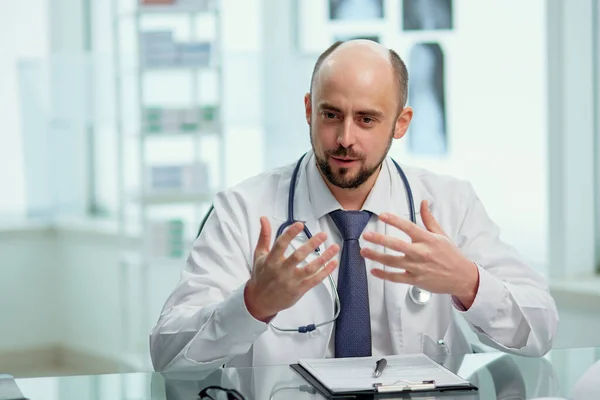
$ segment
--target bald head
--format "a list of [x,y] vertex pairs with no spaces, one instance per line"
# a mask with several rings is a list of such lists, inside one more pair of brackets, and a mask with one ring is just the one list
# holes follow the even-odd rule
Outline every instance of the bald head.
[[403,108],[406,104],[408,91],[408,74],[405,64],[396,52],[370,40],[357,39],[344,42],[338,41],[321,54],[315,65],[311,80],[311,92],[312,94],[320,83],[333,77],[344,77],[352,82],[368,84],[377,80],[387,80],[387,84],[396,85],[399,108]]

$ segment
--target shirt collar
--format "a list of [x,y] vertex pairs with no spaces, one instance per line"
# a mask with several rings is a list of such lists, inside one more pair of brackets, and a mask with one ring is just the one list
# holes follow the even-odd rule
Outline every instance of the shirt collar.
[[[317,219],[334,211],[342,208],[327,186],[316,165],[316,159],[314,153],[308,161],[306,169],[310,203],[312,204],[314,216]],[[380,172],[377,179],[364,204],[362,210],[378,215],[386,211],[387,199],[391,198],[391,178],[388,163],[384,161]]]

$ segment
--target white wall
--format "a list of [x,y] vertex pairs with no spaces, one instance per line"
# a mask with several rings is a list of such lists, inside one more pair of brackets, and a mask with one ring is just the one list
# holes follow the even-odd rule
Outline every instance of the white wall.
[[[136,369],[147,370],[151,368],[149,353],[149,332],[157,320],[164,303],[178,281],[184,264],[175,262],[143,269],[127,249],[135,250],[139,242],[130,238],[126,246],[115,233],[102,233],[86,230],[67,228],[59,231],[57,238],[61,256],[57,273],[62,283],[65,302],[62,312],[66,320],[61,333],[61,343],[68,347],[87,354],[106,359],[118,360],[135,365]],[[141,302],[145,299],[149,301],[145,304]]]
[[552,178],[549,185],[549,222],[548,227],[550,276],[557,281],[571,278],[592,277],[598,265],[600,254],[597,250],[599,239],[594,215],[598,215],[599,188],[598,159],[598,116],[594,106],[600,103],[595,85],[599,80],[600,66],[594,58],[598,51],[598,28],[600,21],[594,22],[594,9],[598,8],[596,0],[582,0],[568,4],[559,0],[548,0],[548,22],[547,26],[548,56],[548,103],[549,171]]
[[456,9],[456,32],[443,42],[446,47],[448,131],[450,150],[448,157],[437,160],[408,155],[401,142],[393,148],[392,154],[403,162],[422,166],[441,173],[454,175],[471,181],[491,216],[499,224],[504,239],[519,249],[524,256],[544,272],[547,261],[547,220],[548,198],[547,150],[546,79],[545,2],[541,0],[523,2],[516,0],[498,2],[487,0],[483,1],[454,2]]
[[[74,151],[65,145],[75,146],[80,135],[61,142],[75,127],[50,129],[51,124],[47,117],[47,110],[63,104],[71,97],[68,107],[72,113],[79,114],[85,103],[74,100],[72,95],[82,88],[77,83],[78,78],[82,81],[86,78],[73,73],[73,66],[55,68],[66,65],[67,58],[80,55],[83,37],[82,0],[27,0],[16,2],[3,2],[0,7],[0,116],[3,122],[3,128],[0,134],[0,184],[5,190],[0,199],[0,215],[14,217],[47,214],[50,208],[71,208],[75,196],[81,208],[83,194],[74,189],[75,185],[68,186],[73,193],[58,187],[72,178],[80,180],[86,171],[79,166],[60,169],[68,162],[84,163],[80,159],[86,155],[84,151]],[[59,81],[47,80],[51,75],[55,78],[61,74],[66,85],[58,86]],[[58,179],[49,183],[47,173],[50,169]],[[58,155],[54,149],[60,149],[64,154]],[[20,66],[20,74],[17,68],[20,62],[25,63]],[[58,53],[63,58],[55,58]]]
[[59,265],[55,238],[47,228],[22,229],[10,229],[0,232],[0,303],[2,318],[0,333],[0,353],[56,345],[62,338],[62,331],[66,317],[60,310],[62,301],[61,278],[57,272]]
[[222,98],[225,144],[224,155],[225,159],[224,186],[229,187],[264,170],[264,120],[262,116],[265,105],[263,91],[265,87],[262,67],[266,61],[263,56],[264,45],[261,34],[264,20],[261,6],[264,0],[241,1],[235,0],[221,0],[221,32],[223,77]]
[[84,11],[84,0],[47,0],[50,26],[50,47],[54,53],[71,54],[78,54],[84,49],[84,33],[85,28]]
[[310,146],[308,130],[304,116],[303,96],[309,89],[310,73],[319,54],[301,54],[296,49],[296,14],[295,1],[263,0],[263,53],[264,57],[263,72],[265,79],[263,88],[264,94],[264,117],[266,133],[263,143],[265,154],[265,168],[269,169],[293,162],[307,150]]
[[106,236],[99,234],[66,230],[57,234],[57,242],[60,254],[59,263],[55,267],[55,274],[60,280],[65,301],[60,310],[65,319],[65,323],[61,328],[60,335],[61,343],[78,350],[100,356],[117,358],[123,349],[120,339],[123,335],[122,319],[126,310],[121,295],[121,285],[122,280],[119,259],[119,244],[116,235]]
[[19,105],[17,63],[21,58],[36,57],[42,57],[48,54],[48,15],[47,0],[21,0],[14,2],[0,2],[0,118],[2,122],[2,129],[0,133],[0,185],[3,189],[0,198],[0,215],[15,214],[22,214],[25,209],[25,191],[20,130],[21,125]]
[[[137,241],[131,239],[124,244],[114,229],[105,230],[93,225],[80,225],[64,224],[61,228],[33,227],[0,231],[0,254],[4,263],[0,266],[0,303],[2,307],[2,329],[0,333],[0,354],[10,354],[60,346],[81,354],[134,366],[138,370],[150,370],[148,335],[168,296],[179,279],[183,265],[175,262],[150,268],[144,272],[135,261],[124,256],[127,248],[134,249]],[[148,304],[142,304],[144,287],[148,293]]]
[[[441,173],[454,175],[471,181],[492,217],[500,225],[503,239],[518,248],[526,258],[544,272],[547,259],[547,207],[546,84],[545,0],[526,1],[512,0],[502,1],[454,1],[455,30],[448,33],[399,34],[396,19],[399,11],[396,2],[385,2],[390,17],[383,28],[368,28],[367,32],[380,30],[385,45],[398,51],[405,61],[412,42],[438,39],[445,52],[449,155],[438,159],[416,156],[408,153],[404,141],[396,142],[390,153],[400,162],[421,166]],[[265,84],[266,96],[265,115],[267,131],[265,141],[267,168],[289,163],[310,148],[308,129],[304,120],[302,98],[308,87],[313,65],[318,55],[301,53],[297,49],[297,14],[292,1],[264,0],[264,14]],[[326,49],[329,29],[313,11],[310,18],[303,27],[322,39],[313,48]]]

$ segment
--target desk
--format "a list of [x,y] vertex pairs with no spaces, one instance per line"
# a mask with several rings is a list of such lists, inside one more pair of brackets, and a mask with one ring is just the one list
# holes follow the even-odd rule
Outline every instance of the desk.
[[[201,388],[214,384],[240,390],[250,400],[286,399],[291,400],[309,399],[314,400],[323,398],[300,389],[307,383],[286,365],[254,368],[225,369],[180,373],[143,373],[44,378],[16,379],[17,384],[25,396],[34,400],[195,400]],[[440,396],[441,399],[526,399],[555,396],[570,397],[579,380],[600,358],[600,348],[583,348],[578,349],[553,350],[546,357],[534,359],[496,353],[469,354],[463,357],[453,357],[446,360],[445,365],[463,377],[475,381],[481,391],[462,396]]]

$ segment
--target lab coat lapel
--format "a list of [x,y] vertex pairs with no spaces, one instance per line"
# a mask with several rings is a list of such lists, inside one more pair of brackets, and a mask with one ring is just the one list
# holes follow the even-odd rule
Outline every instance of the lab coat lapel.
[[[311,153],[308,153],[302,162],[297,180],[294,201],[294,220],[303,222],[313,236],[321,231],[319,222],[314,216],[309,194],[308,180],[306,174],[306,164],[313,159]],[[291,178],[291,173],[289,177],[281,182],[277,190],[276,197],[276,207],[274,218],[280,225],[288,219],[287,212],[287,208]],[[308,240],[305,232],[300,232],[291,242],[286,255],[290,254],[305,244]],[[326,287],[327,292],[332,299],[334,299],[332,289],[326,282],[322,286]],[[316,258],[317,254],[313,252],[306,259],[307,264]],[[322,253],[331,243],[327,242],[319,247]],[[276,232],[276,228],[272,229]]]
[[[394,353],[406,353],[417,352],[421,349],[417,335],[410,333],[419,326],[419,314],[412,308],[416,307],[408,296],[409,285],[385,281],[384,286],[385,300]],[[392,178],[392,193],[391,213],[410,220],[410,211],[405,187],[394,165],[388,160],[388,168],[396,174]],[[422,184],[418,176],[406,167],[402,169],[407,176],[412,193],[414,202],[417,224],[423,227],[419,209],[422,200],[427,199],[430,205],[433,201],[432,197]],[[412,239],[404,232],[390,225],[385,225],[385,234],[410,243]],[[384,252],[388,254],[399,255],[403,254],[386,248]],[[399,272],[396,268],[383,266],[384,270]]]
[[[332,319],[334,314],[334,300],[333,291],[326,277],[322,283],[317,285],[306,293],[294,306],[278,315],[273,322],[283,326],[297,326],[306,324],[311,322],[318,323]],[[281,345],[290,351],[321,357],[325,356],[333,328],[333,324],[328,324],[312,332],[303,335],[272,332],[273,340],[281,340]],[[305,223],[312,235],[317,234],[321,230],[318,221],[314,216],[308,190],[306,175],[306,165],[312,158],[310,152],[303,160],[297,180],[294,201],[294,219]],[[273,241],[278,227],[288,219],[288,201],[292,167],[290,173],[283,176],[277,189],[275,205],[273,233]],[[284,255],[288,256],[307,242],[306,234],[302,232],[291,241]],[[312,252],[300,266],[312,260],[318,256]],[[320,249],[323,250],[327,243]]]
[[[319,222],[315,217],[309,194],[309,187],[307,177],[305,172],[299,179],[296,192],[295,201],[296,219],[303,222],[313,236],[322,231]],[[291,245],[296,250],[308,241],[306,234],[302,232],[292,240]],[[324,284],[319,286],[326,288],[327,292],[332,299],[334,298],[331,286],[324,280]],[[331,243],[329,239],[319,247],[322,254]],[[313,252],[306,259],[307,264],[319,256],[317,253]]]

